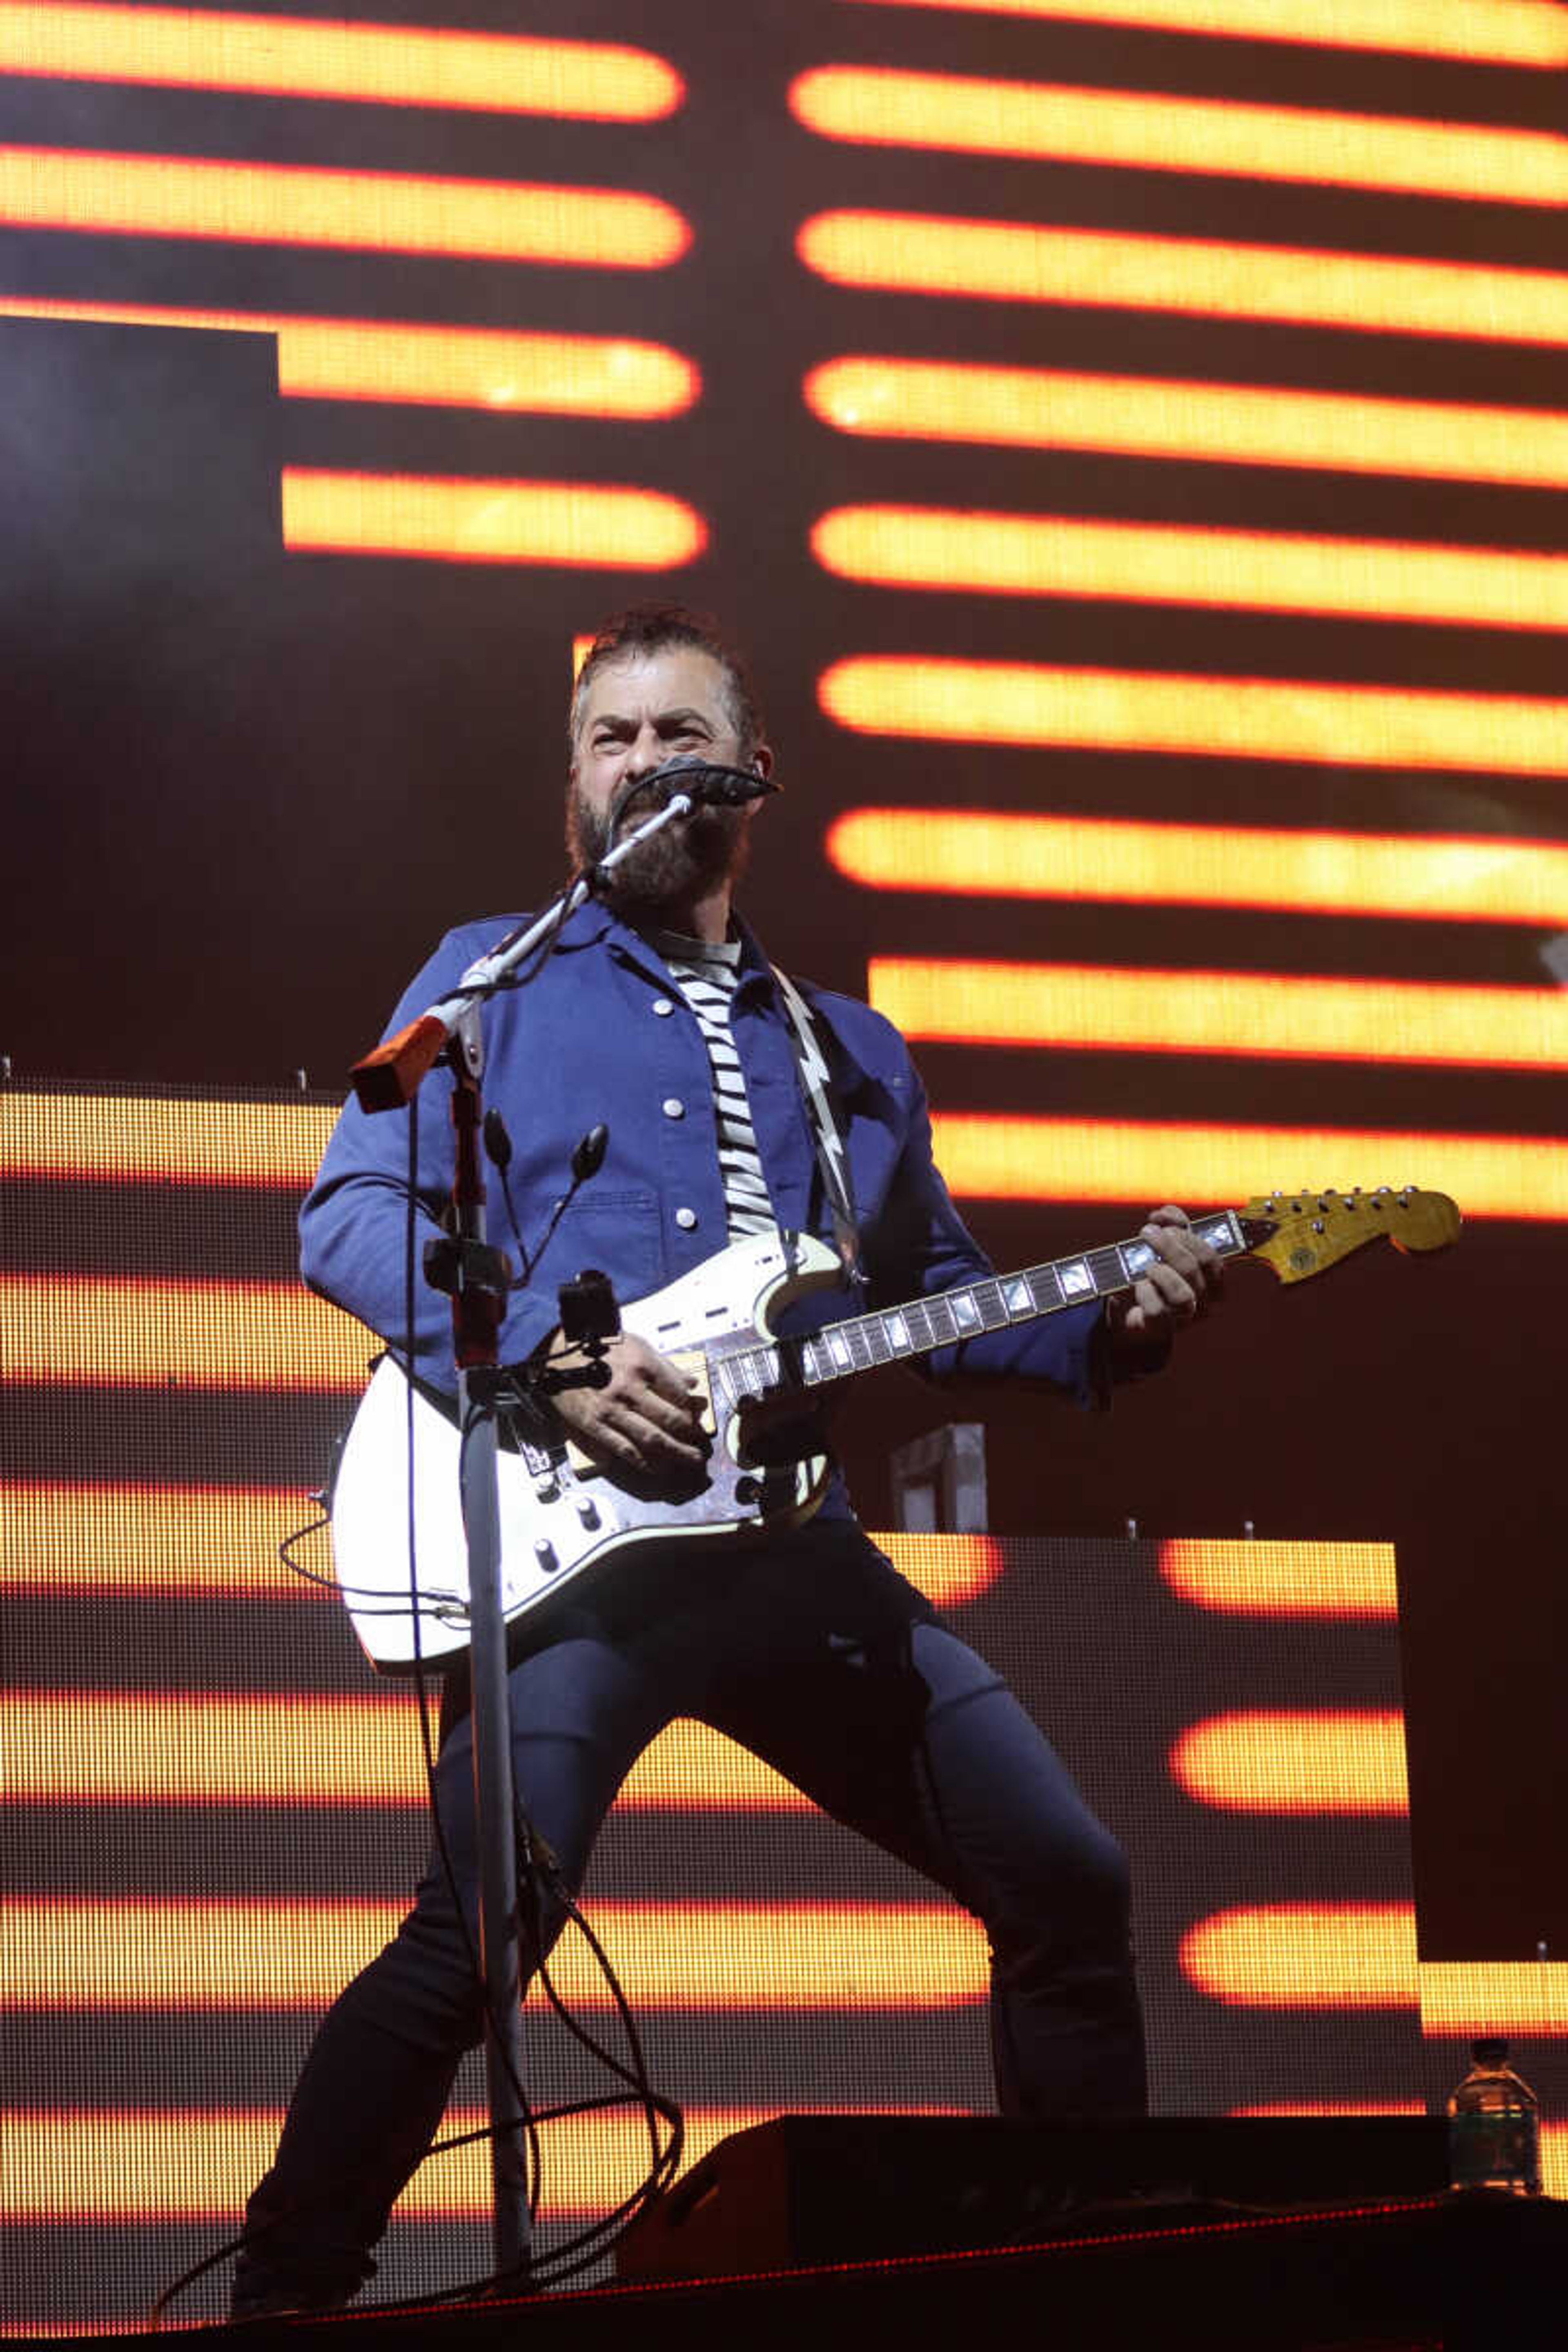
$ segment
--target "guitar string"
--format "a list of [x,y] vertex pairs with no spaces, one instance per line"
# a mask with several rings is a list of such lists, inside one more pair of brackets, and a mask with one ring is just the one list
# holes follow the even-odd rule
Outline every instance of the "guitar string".
[[[1148,1262],[1146,1255],[1131,1261],[1128,1253],[1148,1249],[1137,1236],[1005,1276],[988,1276],[979,1281],[825,1327],[796,1343],[795,1358],[805,1373],[795,1385],[805,1389],[1025,1321],[1080,1303],[1100,1300],[1133,1286]],[[729,1409],[737,1410],[784,1387],[783,1350],[778,1345],[748,1343],[708,1358]],[[1198,1231],[1221,1257],[1246,1254],[1247,1244],[1230,1211],[1206,1217]],[[1064,1275],[1079,1268],[1087,1273],[1089,1286],[1067,1285]],[[976,1321],[961,1328],[960,1300],[973,1308]],[[850,1359],[841,1365],[832,1350],[837,1337]],[[893,1327],[901,1327],[910,1345],[900,1346]],[[934,1319],[940,1313],[951,1327],[943,1331]],[[862,1347],[867,1360],[856,1360]]]

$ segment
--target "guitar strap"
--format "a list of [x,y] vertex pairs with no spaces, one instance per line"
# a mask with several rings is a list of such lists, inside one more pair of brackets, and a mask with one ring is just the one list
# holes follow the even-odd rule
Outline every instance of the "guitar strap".
[[848,1157],[826,1057],[810,1009],[788,975],[775,964],[772,969],[787,1016],[803,1100],[837,1247],[849,1280],[859,1289],[867,1286],[852,1192]]

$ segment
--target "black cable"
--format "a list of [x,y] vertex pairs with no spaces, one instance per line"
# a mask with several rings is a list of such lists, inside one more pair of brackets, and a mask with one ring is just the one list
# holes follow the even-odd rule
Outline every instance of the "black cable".
[[[580,2043],[629,2086],[629,2090],[535,2113],[508,2055],[468,1926],[437,1798],[437,1744],[432,1731],[429,1693],[421,1650],[414,1455],[418,1174],[418,1092],[409,1101],[404,1263],[404,1358],[407,1465],[405,1495],[408,1565],[408,1604],[363,1610],[361,1613],[410,1615],[415,1652],[412,1676],[416,1695],[429,1813],[441,1865],[488,2029],[500,2052],[525,2137],[524,2179],[531,2218],[537,2213],[542,2181],[540,2123],[638,2099],[648,2123],[651,2163],[643,2183],[612,2212],[555,2251],[537,2273],[530,2262],[528,2284],[562,2277],[596,2259],[608,2232],[651,2200],[678,2168],[684,2143],[684,2119],[679,2105],[655,2090],[629,2002],[598,1939],[589,1927],[556,1867],[552,1882],[566,1916],[580,1927],[604,1973],[626,2035],[633,2065],[629,2071],[570,2014],[550,1976],[537,1926],[538,1878],[531,1830],[517,1807],[521,1871],[519,1933],[522,1937],[521,1885],[531,1888],[535,1905],[534,1965],[553,2011]],[[241,2232],[190,2268],[157,2294],[146,2315],[149,2332],[156,2332],[170,2304],[197,2280],[297,2213],[320,2208],[318,2198]],[[347,1596],[352,1589],[306,1568],[293,1557],[293,1547],[331,1521],[326,1511],[280,1541],[277,1552],[286,1567],[304,1580]],[[515,990],[536,979],[553,950],[569,910],[565,898],[526,971],[513,971],[500,985]],[[489,2125],[428,2147],[419,2164],[437,2154],[495,2136]],[[464,2286],[422,2302],[458,2300],[518,2276],[515,2272]],[[503,1186],[511,1226],[526,1271],[528,1263],[503,1167]],[[660,2115],[670,2126],[671,2139],[661,2150],[657,2126]],[[471,998],[496,992],[474,988],[451,992]],[[563,2268],[564,2256],[582,2256]]]
[[547,1862],[537,1874],[544,1878],[560,1903],[565,1918],[577,1927],[597,1964],[609,1991],[626,2036],[630,2061],[630,2070],[571,2014],[557,1991],[542,1949],[536,1969],[552,2010],[581,2045],[639,2094],[647,2115],[651,2158],[656,2168],[660,2161],[657,2128],[657,2116],[663,2115],[679,2138],[684,2138],[684,2118],[678,2103],[664,2098],[653,2086],[642,2042],[632,2008],[605,1950],[557,1868]]
[[657,2168],[660,2159],[656,2118],[662,2114],[679,2137],[684,2137],[684,2120],[679,2105],[655,2090],[635,2015],[606,1952],[552,1857],[535,1872],[535,1881],[544,1879],[561,1906],[565,1919],[579,1928],[610,1992],[626,2037],[630,2062],[629,2069],[573,2015],[557,1992],[536,1927],[536,1970],[552,2010],[577,2042],[636,2091],[643,2102],[648,2123],[651,2160]]
[[[622,2019],[637,2072],[631,2074],[574,2019],[557,1994],[545,1960],[537,1914],[539,1888],[534,1834],[514,1791],[514,1830],[519,1850],[520,1961],[528,1949],[553,2009],[578,2041],[634,2090],[649,2119],[651,2173],[630,2200],[552,2254],[545,2267],[548,2276],[560,2275],[560,2259],[601,2236],[627,2211],[640,2210],[678,2165],[684,2140],[684,2120],[678,2106],[654,2091],[632,2012],[602,1946],[584,1918],[557,1868],[553,1872],[554,1887],[567,1916],[577,1922],[602,1968]],[[527,2147],[525,2179],[531,2219],[538,2210],[542,2183],[542,2158],[536,2118],[523,2085],[512,2067],[489,2001],[488,1990],[463,1906],[437,1799],[437,1751],[431,1730],[427,1690],[418,1650],[418,1591],[414,1490],[415,1229],[417,1175],[417,1097],[411,1102],[405,1263],[405,1347],[408,1383],[405,1408],[410,1606],[414,1622],[416,1658],[414,1668],[430,1811],[441,1865],[489,2031],[502,2054],[507,2078],[518,2104]],[[524,1887],[529,1890],[535,1909],[531,1948],[521,1913]],[[671,2125],[671,2146],[660,2151],[655,2116],[661,2111]],[[458,2294],[478,2293],[499,2279],[465,2286]],[[562,917],[545,942],[545,953],[552,947]],[[460,1448],[468,1443],[469,1427],[459,1431]],[[542,953],[529,976],[534,976],[545,959]]]
[[[619,2204],[543,2256],[534,2253],[529,2266],[528,2289],[535,2293],[583,2271],[607,2253],[627,2223],[667,2187],[679,2167],[686,2142],[682,2109],[653,2085],[634,2012],[603,1945],[582,1911],[551,1849],[532,1829],[514,1794],[514,1823],[519,1847],[519,1947],[529,1957],[528,1975],[541,1983],[552,2010],[572,2038],[627,2086],[626,2091],[584,2098],[547,2109],[533,2118],[535,2125],[637,2102],[647,2123],[651,2159],[646,2176]],[[630,2068],[574,2016],[560,1995],[550,1970],[539,1907],[542,1884],[559,1902],[564,1919],[579,1927],[610,1990],[626,2038],[632,2063]],[[516,2273],[490,2273],[419,2300],[444,2304],[472,2300],[516,2281]],[[660,2146],[659,2120],[668,2126],[669,2140]],[[522,1916],[523,1901],[531,1898],[531,1916]],[[440,2153],[449,2143],[442,2142],[428,2153]]]
[[[294,1547],[331,1525],[331,1512],[323,1511],[317,1517],[279,1540],[275,1551],[279,1560],[297,1578],[337,1596],[353,1601],[355,1616],[393,1615],[402,1617],[410,1614],[405,1601],[387,1600],[388,1588],[356,1587],[343,1582],[342,1579],[310,1569],[292,1556]],[[433,1596],[427,1592],[423,1596],[426,1602],[434,1597],[448,1598],[456,1604],[462,1595]]]
[[[417,1565],[413,1365],[416,1360],[418,1134],[418,1094],[408,1103],[408,1146],[404,1262],[404,1366],[405,1381],[406,1513],[409,1588],[407,1612],[400,1604],[385,1612],[411,1615],[415,1653],[412,1674],[416,1697],[429,1811],[435,1842],[487,2026],[506,2060],[505,2046],[491,2012],[483,1971],[469,1930],[439,1809],[436,1786],[437,1746],[432,1728],[429,1688],[420,1651],[420,1601]],[[254,2236],[263,2235],[297,2212],[319,2208],[320,2198],[270,2219],[257,2231],[247,2231],[163,2290],[149,2310],[149,2328],[155,2328],[172,2299],[228,2256],[244,2251]],[[526,2143],[525,2180],[531,2168],[537,2181],[540,2160],[537,2127],[525,2090],[507,2059],[507,2074],[520,2110]],[[329,1582],[290,1558],[289,1548],[326,1522],[326,1514],[283,1541],[279,1551],[294,1572],[314,1583]],[[482,2133],[465,2135],[464,2139],[491,2137],[488,2126]]]
[[[224,2262],[235,2256],[276,2227],[310,2208],[301,2205],[289,2208],[216,2248],[160,2291],[145,2315],[144,2333],[159,2333],[165,2312],[175,2298]],[[617,2093],[567,2102],[538,2111],[535,2122],[543,2125],[626,2104],[629,2094]],[[421,2163],[492,2137],[489,2124],[432,2142]],[[422,2294],[409,2300],[416,2305],[436,2304],[462,2299],[477,2291],[472,2284]],[[366,2307],[366,2314],[403,2308],[401,2300]],[[479,2283],[480,2288],[498,2284],[516,2273],[500,2273]],[[323,2311],[340,2306],[321,2305]],[[616,2217],[626,2208],[616,2208]]]
[[[513,1198],[510,1192],[509,1168],[505,1160],[496,1160],[492,1154],[491,1161],[500,1176],[510,1230],[518,1252],[520,1270],[510,1287],[521,1290],[527,1286],[532,1274],[532,1264],[521,1234]],[[551,1237],[548,1231],[536,1256],[542,1255]]]
[[[444,1875],[454,1909],[461,1926],[468,1964],[480,1994],[486,2024],[501,2053],[509,2083],[518,2105],[528,2147],[524,2176],[531,2218],[537,2210],[542,2189],[542,2160],[538,2136],[538,2121],[510,2061],[489,2003],[479,1958],[470,1935],[439,1812],[436,1785],[437,1754],[431,1733],[426,1687],[418,1651],[418,1594],[414,1495],[414,1394],[412,1380],[416,1319],[415,1233],[417,1191],[417,1095],[409,1104],[409,1155],[405,1261],[405,1313],[408,1482],[407,1496],[410,1606],[413,1614],[416,1656],[414,1677],[418,1696],[422,1742],[431,1817]],[[526,968],[509,974],[503,985],[517,989],[537,978],[554,949],[568,913],[569,898],[563,896],[553,923]],[[532,1834],[513,1791],[520,1839],[520,1886],[531,1886],[537,1901]],[[552,2004],[559,2007],[544,1969],[542,1939],[535,1934],[535,1966],[543,1973]],[[527,1260],[502,1169],[503,1188],[520,1253]],[[561,2007],[560,2012],[586,2046],[593,2047],[593,2041]],[[613,1993],[629,2023],[630,2012],[611,1971]],[[678,2147],[685,2128],[676,2108],[675,2136]],[[641,2050],[632,2023],[629,2034],[640,2063]],[[569,1916],[576,1909],[562,1883]],[[459,1432],[460,1446],[467,1444],[468,1430]],[[519,1916],[520,1962],[523,1922]],[[593,1939],[607,1972],[608,1961]]]
[[[406,1469],[405,1497],[409,1599],[414,1643],[413,1678],[416,1695],[428,1807],[435,1841],[452,1907],[461,1930],[466,1958],[479,1997],[485,2027],[501,2055],[510,2087],[517,2102],[525,2143],[524,2180],[527,2188],[531,2166],[536,2179],[540,2157],[535,2126],[525,2088],[510,2063],[500,2021],[493,2014],[482,1963],[469,1929],[440,1811],[437,1784],[437,1744],[432,1730],[429,1695],[421,1649],[415,1469],[415,1396],[413,1369],[416,1359],[416,1260],[418,1161],[418,1091],[408,1103],[408,1161],[405,1235],[404,1291]],[[467,1428],[459,1431],[459,1449],[467,1444]]]

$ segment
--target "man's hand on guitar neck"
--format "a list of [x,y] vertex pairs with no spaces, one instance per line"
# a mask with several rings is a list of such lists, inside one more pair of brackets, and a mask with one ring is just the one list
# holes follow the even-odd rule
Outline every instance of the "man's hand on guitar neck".
[[[625,1330],[608,1342],[605,1360],[610,1375],[604,1386],[572,1386],[552,1396],[552,1407],[573,1439],[584,1454],[606,1468],[655,1476],[698,1470],[708,1457],[710,1444],[701,1418],[706,1401],[700,1385],[640,1339]],[[548,1361],[554,1367],[572,1367],[584,1360],[578,1350],[563,1349],[558,1332],[547,1346]]]
[[1193,1232],[1185,1211],[1168,1203],[1152,1212],[1140,1231],[1158,1256],[1131,1290],[1106,1299],[1106,1327],[1112,1347],[1124,1347],[1133,1355],[1169,1346],[1177,1328],[1199,1317],[1222,1296],[1222,1264],[1214,1250]]

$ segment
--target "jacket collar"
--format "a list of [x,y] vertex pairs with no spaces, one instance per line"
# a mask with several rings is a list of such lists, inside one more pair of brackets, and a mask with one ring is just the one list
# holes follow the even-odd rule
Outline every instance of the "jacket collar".
[[[656,947],[638,930],[628,925],[598,899],[590,899],[576,910],[558,933],[552,952],[570,953],[604,944],[623,961],[630,962],[659,981],[668,982],[670,975]],[[759,940],[742,916],[732,913],[732,928],[742,945],[740,973],[741,982],[760,975],[773,989],[772,968]]]

